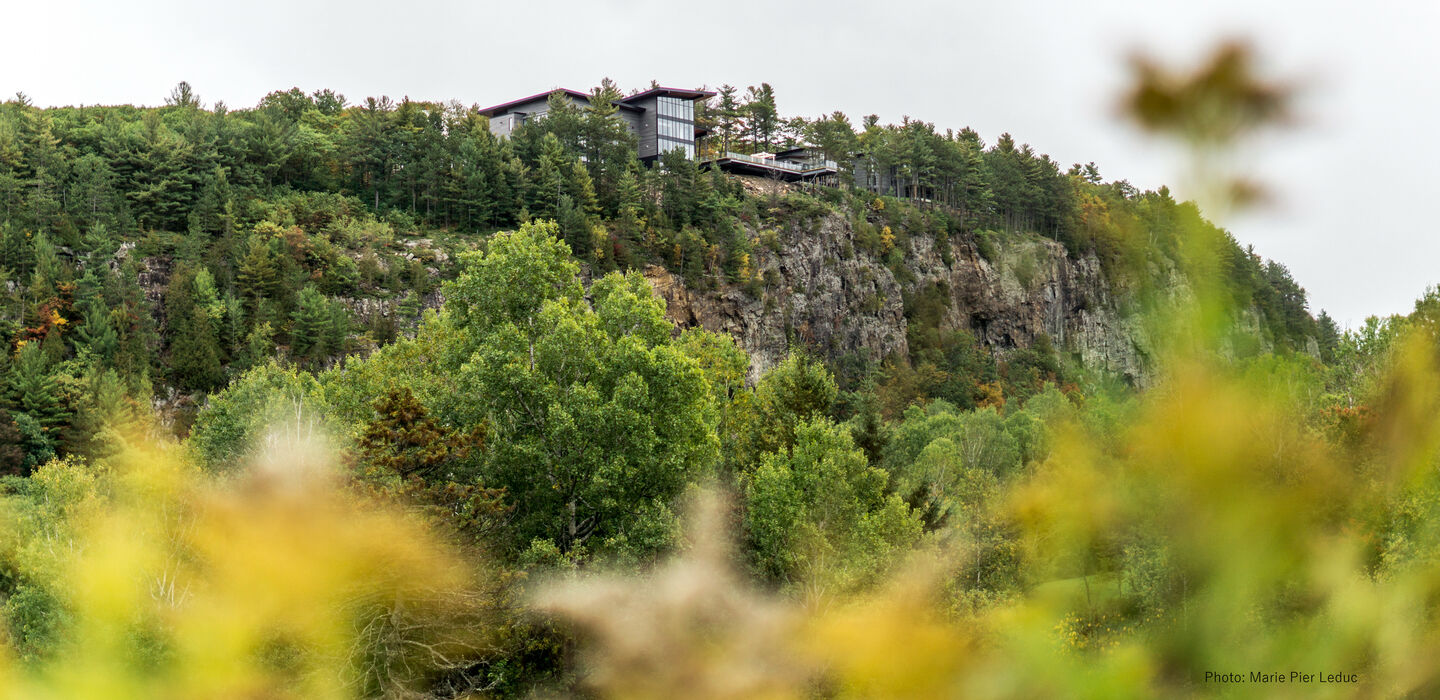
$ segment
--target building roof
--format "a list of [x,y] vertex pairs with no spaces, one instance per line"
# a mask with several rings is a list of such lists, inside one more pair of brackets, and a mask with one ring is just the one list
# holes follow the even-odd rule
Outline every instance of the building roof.
[[[514,106],[545,98],[554,93],[561,92],[574,99],[582,100],[588,105],[590,94],[574,90],[562,88],[554,88],[536,94],[499,104],[479,110],[479,114],[492,117],[506,113]],[[625,100],[619,100],[615,103],[617,107],[634,111],[642,111],[641,109],[625,103]]]
[[660,95],[685,99],[699,99],[711,97],[717,94],[713,91],[680,89],[664,87],[656,87],[624,98],[618,102],[629,103],[653,96]]

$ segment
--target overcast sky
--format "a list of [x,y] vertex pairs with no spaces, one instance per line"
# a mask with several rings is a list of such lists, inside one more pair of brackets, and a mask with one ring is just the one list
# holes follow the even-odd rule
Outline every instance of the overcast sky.
[[37,105],[159,103],[177,81],[188,80],[207,104],[222,100],[232,107],[251,106],[271,90],[332,88],[355,102],[371,94],[489,105],[558,86],[587,89],[609,75],[627,89],[646,86],[652,78],[670,86],[773,84],[783,114],[813,116],[840,109],[857,121],[868,113],[893,123],[906,114],[946,128],[974,127],[988,143],[1005,130],[1062,163],[1095,161],[1106,179],[1123,178],[1147,190],[1176,181],[1182,166],[1166,147],[1136,135],[1114,116],[1114,98],[1125,80],[1125,57],[1137,48],[1172,61],[1195,61],[1219,38],[1240,37],[1254,41],[1272,75],[1296,78],[1305,85],[1301,129],[1254,143],[1248,161],[1279,199],[1267,212],[1223,222],[1241,242],[1287,265],[1310,294],[1312,312],[1325,308],[1344,325],[1355,326],[1367,315],[1407,312],[1426,286],[1440,281],[1440,237],[1435,236],[1430,196],[1440,179],[1440,81],[1433,72],[1440,63],[1440,3],[1231,0],[1192,2],[1089,0],[897,3],[826,1],[689,3],[652,1],[580,2],[412,0],[408,2],[276,0],[242,2],[3,0],[6,40],[0,43],[0,95],[24,90]]

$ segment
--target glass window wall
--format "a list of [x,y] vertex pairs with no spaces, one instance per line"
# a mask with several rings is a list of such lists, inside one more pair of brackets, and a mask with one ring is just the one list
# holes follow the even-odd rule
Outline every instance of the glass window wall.
[[657,110],[660,115],[694,122],[694,104],[692,100],[661,96],[657,100]]
[[688,159],[694,160],[696,153],[696,146],[692,143],[688,143],[662,138],[658,141],[659,150],[662,154],[672,151],[682,151]]
[[694,128],[693,124],[677,121],[670,119],[662,118],[657,120],[657,131],[660,136],[685,141],[694,141]]

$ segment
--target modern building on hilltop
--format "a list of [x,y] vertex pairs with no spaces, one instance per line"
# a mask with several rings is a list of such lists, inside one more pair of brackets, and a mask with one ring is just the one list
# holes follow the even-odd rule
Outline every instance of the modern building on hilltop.
[[[617,100],[616,117],[622,120],[638,142],[637,156],[649,163],[670,150],[682,150],[687,158],[695,160],[699,151],[698,143],[704,132],[695,123],[695,102],[713,97],[716,92],[657,87]],[[745,154],[726,152],[707,159],[704,164],[732,173],[760,176],[785,181],[833,181],[838,169],[834,161],[826,160],[815,148],[801,147],[775,153]],[[543,117],[548,112],[551,95],[560,95],[582,109],[590,105],[591,94],[568,89],[555,89],[482,109],[480,113],[489,118],[490,131],[498,137],[507,137],[526,122]]]
[[[638,156],[641,160],[650,161],[671,150],[681,150],[692,160],[697,156],[697,137],[701,135],[696,129],[694,102],[714,96],[715,92],[657,87],[618,100],[616,114],[638,139]],[[568,89],[556,89],[479,110],[490,119],[490,131],[497,136],[506,137],[527,121],[541,117],[548,111],[550,95],[558,93],[582,108],[590,105],[590,94]]]

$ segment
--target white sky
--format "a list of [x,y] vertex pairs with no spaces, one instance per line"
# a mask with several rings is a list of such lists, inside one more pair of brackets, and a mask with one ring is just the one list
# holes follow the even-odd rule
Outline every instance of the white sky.
[[1440,58],[1440,3],[1315,0],[1208,0],[1201,2],[1086,0],[879,3],[848,0],[690,3],[645,0],[493,3],[440,0],[323,2],[303,0],[237,2],[0,0],[6,39],[0,43],[0,96],[24,90],[37,105],[159,103],[177,81],[188,79],[205,102],[249,107],[271,90],[332,88],[354,101],[381,94],[487,105],[559,86],[587,89],[608,75],[627,88],[646,86],[652,78],[671,86],[773,84],[783,113],[814,116],[840,109],[855,121],[872,112],[891,123],[908,114],[945,128],[973,127],[990,143],[1004,130],[1062,163],[1096,161],[1106,179],[1124,178],[1146,190],[1177,181],[1181,167],[1174,152],[1135,133],[1114,117],[1114,96],[1125,81],[1125,55],[1138,48],[1174,61],[1194,61],[1220,37],[1252,39],[1274,75],[1296,77],[1306,86],[1302,129],[1254,144],[1249,163],[1279,198],[1267,212],[1225,222],[1241,242],[1287,265],[1310,294],[1312,312],[1327,308],[1342,325],[1355,326],[1367,315],[1407,312],[1426,286],[1440,281],[1440,237],[1433,235],[1428,195],[1440,180],[1440,81],[1433,75]]

